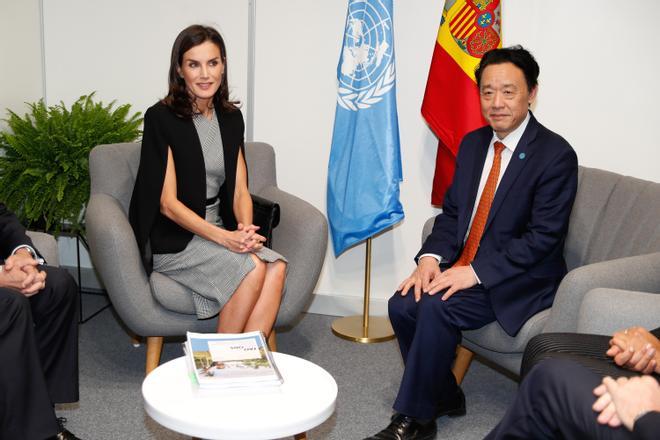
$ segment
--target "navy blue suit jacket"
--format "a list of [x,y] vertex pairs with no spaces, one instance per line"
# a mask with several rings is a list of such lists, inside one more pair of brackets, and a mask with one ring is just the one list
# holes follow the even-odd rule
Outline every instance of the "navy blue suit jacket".
[[17,217],[10,211],[8,209],[5,204],[0,202],[0,264],[3,264],[5,259],[10,256],[11,252],[17,247],[23,245],[28,245],[33,248],[35,248],[31,240],[26,234],[26,229],[19,221]]
[[[498,321],[508,334],[515,335],[528,318],[551,305],[559,283],[566,272],[563,250],[569,219],[577,188],[577,156],[566,140],[543,126],[531,115],[528,125],[498,186],[479,248],[472,265],[484,288],[489,291],[492,307]],[[467,134],[462,141],[457,158],[454,179],[445,196],[442,213],[436,217],[432,233],[428,236],[416,258],[425,253],[432,253],[442,256],[441,268],[448,268],[457,260],[462,249],[476,199],[479,182],[493,131],[488,125]]]

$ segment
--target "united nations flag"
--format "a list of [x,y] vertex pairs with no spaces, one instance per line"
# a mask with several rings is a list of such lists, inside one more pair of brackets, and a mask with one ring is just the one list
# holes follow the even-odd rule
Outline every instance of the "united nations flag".
[[338,85],[337,104],[328,172],[327,199],[327,209],[334,250],[336,257],[350,247],[401,221],[404,217],[403,209],[399,199],[399,185],[402,179],[397,111],[396,107],[395,64],[393,35],[392,0],[349,0],[343,44],[337,70]]

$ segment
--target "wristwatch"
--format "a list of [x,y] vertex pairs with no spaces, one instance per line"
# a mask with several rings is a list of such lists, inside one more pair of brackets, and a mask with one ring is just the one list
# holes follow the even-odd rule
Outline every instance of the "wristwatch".
[[29,252],[32,257],[36,260],[39,265],[41,265],[45,264],[45,260],[44,259],[39,257],[39,256],[31,246],[27,245],[21,245],[14,249],[12,253],[12,255],[16,253],[18,250],[25,249]]

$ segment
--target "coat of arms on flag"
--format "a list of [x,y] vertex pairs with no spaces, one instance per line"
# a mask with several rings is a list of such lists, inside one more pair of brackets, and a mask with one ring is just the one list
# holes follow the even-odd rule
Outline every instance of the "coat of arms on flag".
[[[475,1],[468,1],[453,10],[449,24],[449,29],[452,36],[461,49],[471,56],[480,58],[486,52],[497,47],[500,41],[500,12],[499,1],[487,0],[477,0]],[[448,1],[445,5],[445,12],[443,15],[443,21],[446,13],[448,15],[452,5],[448,9],[448,4],[457,2]]]
[[480,113],[478,92],[474,72],[482,57],[487,51],[501,46],[501,26],[502,22],[500,0],[446,0],[443,11],[422,106],[422,114],[439,141],[431,202],[436,205],[441,205],[445,192],[453,178],[455,159],[461,140],[465,134],[486,124]]

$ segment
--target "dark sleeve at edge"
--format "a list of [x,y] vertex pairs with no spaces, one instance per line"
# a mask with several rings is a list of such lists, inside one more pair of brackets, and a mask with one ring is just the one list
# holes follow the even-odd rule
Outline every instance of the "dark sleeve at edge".
[[634,425],[633,434],[633,439],[644,440],[654,440],[658,438],[660,431],[660,412],[654,411],[646,414],[637,420]]
[[134,232],[143,263],[148,274],[152,272],[152,256],[148,244],[151,231],[159,211],[159,201],[165,174],[165,170],[167,158],[167,141],[162,128],[166,121],[164,120],[165,112],[158,111],[153,107],[145,112],[144,127],[139,166],[129,209],[129,219]]
[[26,229],[19,221],[15,214],[8,210],[6,206],[2,203],[0,203],[0,248],[2,259],[6,259],[15,248],[21,245],[27,245],[34,247],[31,240],[26,234]]

